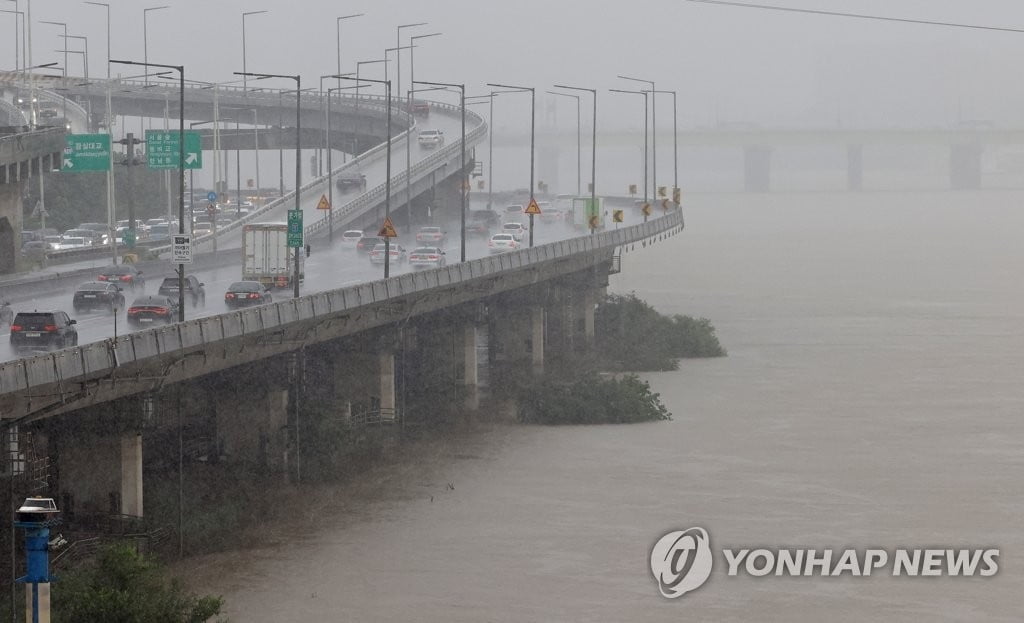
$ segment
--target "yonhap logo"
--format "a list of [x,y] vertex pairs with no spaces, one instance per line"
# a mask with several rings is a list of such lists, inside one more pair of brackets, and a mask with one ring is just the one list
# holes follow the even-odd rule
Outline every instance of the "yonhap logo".
[[708,534],[703,528],[695,527],[680,531],[673,531],[663,536],[652,548],[650,560],[651,569],[662,595],[667,598],[677,598],[702,586],[710,576],[713,560]]

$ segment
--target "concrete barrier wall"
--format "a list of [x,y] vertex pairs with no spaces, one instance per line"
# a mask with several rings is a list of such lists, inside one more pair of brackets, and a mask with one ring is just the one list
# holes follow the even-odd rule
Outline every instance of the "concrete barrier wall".
[[465,263],[398,276],[279,302],[267,306],[202,318],[160,328],[148,329],[94,343],[33,357],[0,363],[0,396],[52,384],[111,374],[115,370],[151,360],[163,354],[211,346],[223,340],[287,328],[292,324],[315,319],[439,287],[455,285],[510,270],[538,266],[556,259],[620,246],[678,229],[682,226],[682,213],[677,210],[646,223],[522,250],[478,259]]

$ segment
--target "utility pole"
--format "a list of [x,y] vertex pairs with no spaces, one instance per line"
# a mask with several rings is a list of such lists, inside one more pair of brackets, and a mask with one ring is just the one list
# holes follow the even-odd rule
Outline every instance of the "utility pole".
[[[136,157],[134,145],[145,143],[145,140],[135,138],[133,133],[127,133],[127,137],[116,142],[126,146],[126,157],[119,163],[128,167],[127,181],[128,193],[128,228],[123,236],[123,241],[126,247],[130,249],[134,248],[136,239],[135,199],[134,194],[135,179],[131,167],[142,164],[142,160]],[[112,243],[116,245],[116,240]]]

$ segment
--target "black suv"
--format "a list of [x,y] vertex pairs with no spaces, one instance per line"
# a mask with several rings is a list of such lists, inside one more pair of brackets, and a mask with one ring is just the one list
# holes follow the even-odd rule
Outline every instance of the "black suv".
[[[194,275],[186,275],[184,284],[185,288],[185,300],[190,301],[193,307],[201,305],[205,307],[205,292],[204,283],[200,282]],[[179,293],[179,278],[176,274],[164,278],[158,290],[158,294],[177,300]]]
[[365,175],[356,171],[343,171],[335,175],[336,179],[336,187],[343,192],[353,188],[361,190],[365,190],[367,184]]
[[77,287],[73,297],[73,307],[75,312],[96,308],[101,308],[113,312],[119,309],[124,309],[125,301],[121,288],[113,283],[96,281],[83,283]]
[[21,312],[16,315],[10,329],[10,342],[12,350],[17,353],[25,351],[46,350],[54,350],[78,345],[78,335],[75,327],[76,321],[72,319],[63,311],[55,311],[43,312],[33,312]]

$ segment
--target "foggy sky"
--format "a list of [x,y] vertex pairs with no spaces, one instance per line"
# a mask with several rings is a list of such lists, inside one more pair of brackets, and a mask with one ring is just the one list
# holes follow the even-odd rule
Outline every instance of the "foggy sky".
[[[417,79],[467,84],[467,94],[486,94],[486,81],[538,87],[538,125],[544,90],[558,82],[599,88],[600,126],[637,127],[643,122],[639,98],[608,93],[607,88],[635,89],[643,85],[616,79],[618,73],[656,80],[658,88],[679,90],[680,128],[727,122],[750,122],[774,126],[946,126],[961,118],[994,120],[1001,125],[1020,124],[1023,94],[1018,62],[1024,55],[1024,35],[733,8],[667,0],[639,0],[618,3],[575,0],[378,1],[330,2],[323,0],[165,0],[141,3],[134,0],[111,0],[112,57],[143,60],[143,8],[167,3],[171,8],[149,13],[149,61],[185,65],[188,78],[220,82],[238,79],[230,72],[242,70],[241,12],[267,9],[269,13],[246,18],[248,71],[303,75],[303,86],[317,86],[321,75],[336,72],[336,16],[366,13],[342,24],[342,72],[353,71],[355,61],[382,58],[384,48],[396,46],[396,25],[424,21],[430,25],[402,30],[402,46],[410,35],[440,31],[444,35],[420,40],[415,59]],[[1011,0],[761,0],[775,5],[1012,27],[1024,27],[1024,3]],[[88,36],[91,76],[105,76],[106,28],[104,8],[69,0],[35,0],[32,4],[32,64],[63,60],[61,27],[37,23],[41,20],[67,21],[69,34]],[[529,97],[525,95],[498,98],[499,129],[528,131]],[[0,13],[0,68],[14,68],[14,15]],[[671,127],[671,97],[659,99],[658,127]],[[561,101],[560,124],[575,123],[575,104]],[[69,56],[70,74],[81,75],[81,54]],[[408,89],[408,52],[402,54],[402,89]],[[381,65],[364,67],[367,77],[383,78]],[[261,81],[260,86],[291,88],[290,81]],[[129,76],[134,68],[122,66],[112,70]],[[456,100],[456,96],[432,93],[430,98]],[[29,0],[17,0],[22,11]]]

